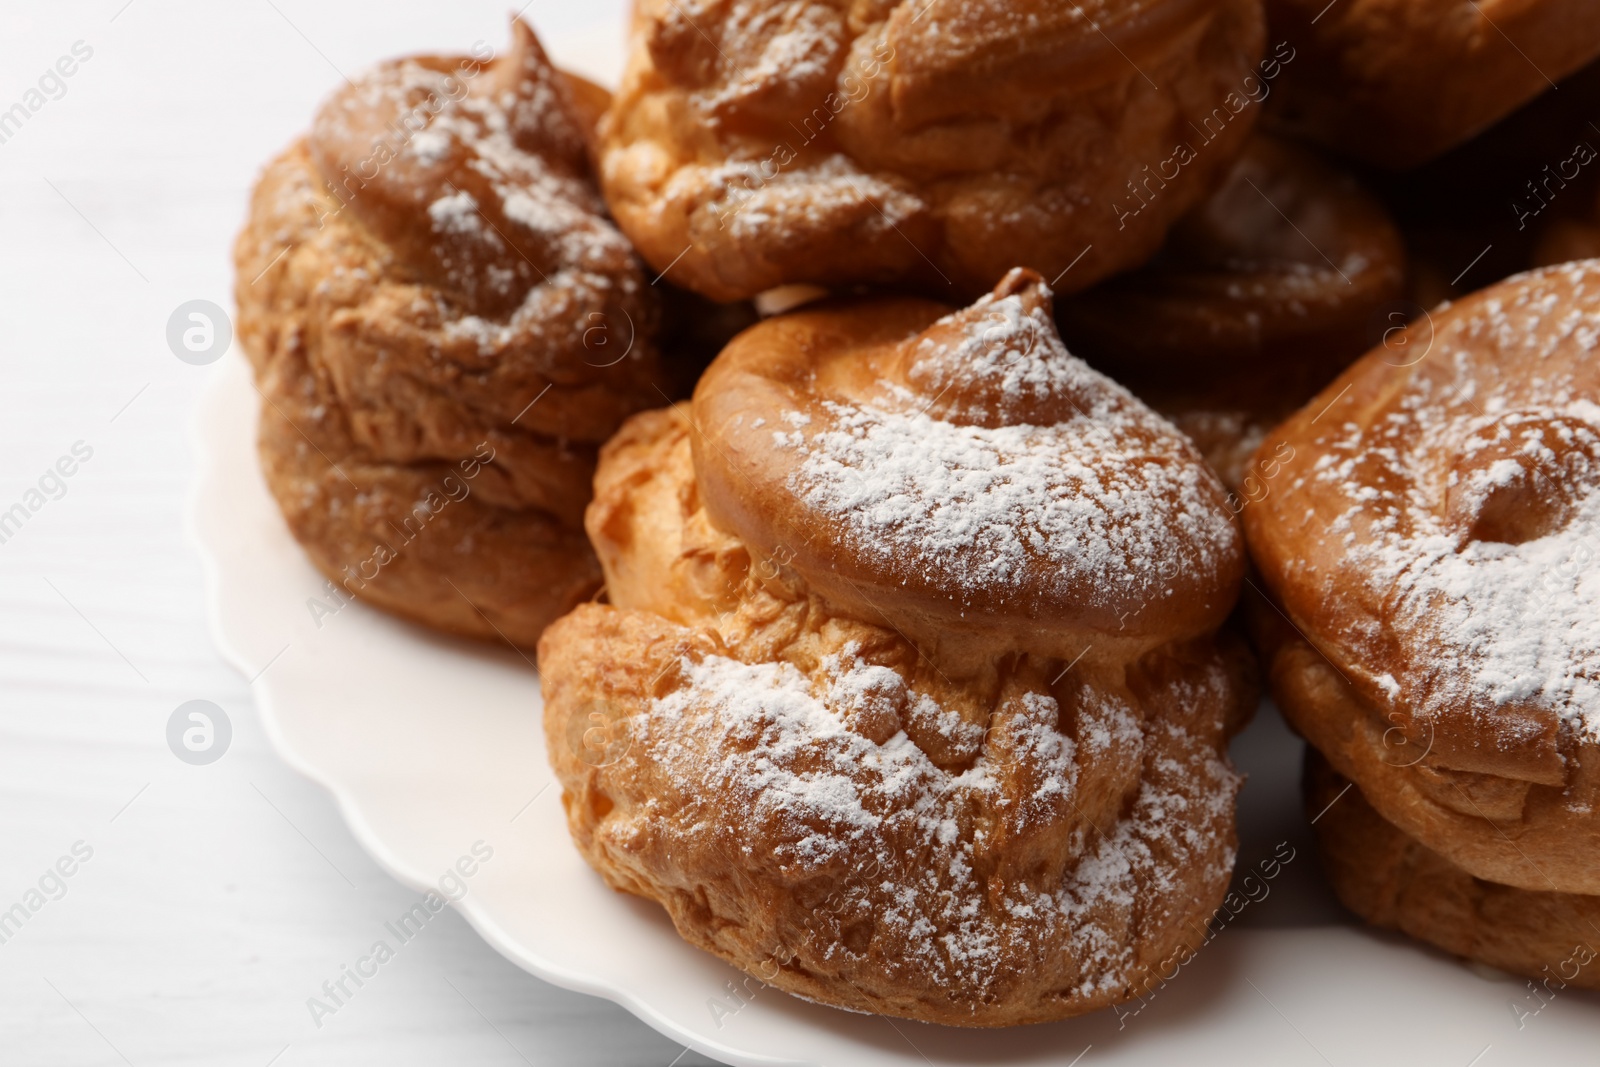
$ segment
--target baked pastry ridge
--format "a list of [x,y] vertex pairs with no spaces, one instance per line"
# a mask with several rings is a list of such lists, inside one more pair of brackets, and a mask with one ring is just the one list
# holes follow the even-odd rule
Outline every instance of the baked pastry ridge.
[[[1369,923],[1398,930],[1451,953],[1532,979],[1546,986],[1532,1001],[1533,1008],[1567,985],[1600,990],[1600,966],[1594,966],[1600,947],[1600,896],[1510,887],[1476,878],[1383,820],[1354,785],[1335,772],[1315,749],[1308,749],[1305,780],[1307,813],[1313,818],[1324,869],[1341,902]],[[1529,1011],[1511,1001],[1514,1016]]]
[[[1220,487],[1183,439],[1121,389],[1068,356],[1053,331],[1047,291],[1036,275],[1017,271],[979,305],[959,312],[918,299],[836,303],[770,320],[738,337],[703,379],[692,405],[635,416],[604,450],[587,523],[607,576],[608,604],[584,605],[549,629],[539,645],[547,742],[577,846],[612,886],[661,902],[685,938],[778,988],[835,1006],[957,1025],[1003,1026],[1075,1015],[1140,995],[1199,944],[1226,888],[1234,857],[1233,800],[1238,784],[1224,745],[1253,708],[1247,655],[1214,633],[1231,608],[1244,560]],[[899,419],[915,421],[920,435],[897,437]]]
[[597,448],[629,413],[659,403],[665,377],[656,355],[657,301],[628,242],[610,223],[590,171],[585,113],[592,119],[597,92],[555,71],[526,24],[514,20],[512,48],[502,56],[414,57],[386,63],[331,96],[307,136],[267,167],[252,197],[250,218],[236,245],[238,328],[263,397],[260,443],[264,472],[292,530],[318,568],[346,593],[442,629],[532,646],[544,625],[593,593],[600,575],[581,528]]
[[1600,359],[1600,261],[1584,261],[1516,276],[1412,324],[1415,356],[1401,367],[1383,347],[1368,355],[1268,438],[1261,454],[1285,445],[1294,453],[1271,493],[1242,512],[1254,558],[1286,621],[1267,642],[1273,688],[1289,721],[1401,832],[1476,877],[1528,890],[1600,894],[1600,590],[1592,563],[1600,538]]
[[1042,0],[643,0],[636,8],[630,65],[602,129],[601,178],[615,217],[653,267],[714,300],[743,299],[788,283],[914,285],[947,299],[974,299],[1020,262],[1074,291],[1150,257],[1169,225],[1209,192],[1244,142],[1266,91],[1255,69],[1266,40],[1260,0],[1104,0],[1067,5]]

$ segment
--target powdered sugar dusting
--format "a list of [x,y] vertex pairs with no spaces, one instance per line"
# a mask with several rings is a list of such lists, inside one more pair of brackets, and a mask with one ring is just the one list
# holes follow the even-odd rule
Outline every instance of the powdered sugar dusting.
[[[513,49],[495,61],[405,59],[381,65],[335,95],[319,113],[312,136],[330,190],[388,240],[418,252],[410,268],[439,286],[444,331],[453,340],[478,343],[487,357],[556,304],[592,303],[600,310],[639,296],[645,286],[631,245],[607,219],[604,204],[590,178],[582,137],[557,73],[523,24],[513,23]],[[428,235],[423,242],[398,241],[388,230],[406,223],[393,204],[425,204]]]
[[[750,840],[777,841],[774,859],[796,883],[816,874],[848,870],[841,909],[868,907],[879,933],[910,947],[892,966],[936,984],[957,983],[976,1000],[999,978],[1002,955],[1024,945],[1078,959],[1084,994],[1120,988],[1130,982],[1139,922],[1190,902],[1165,897],[1191,891],[1172,873],[1217,852],[1219,827],[1229,826],[1237,778],[1208,744],[1167,723],[1144,726],[1187,739],[1184,761],[1154,761],[1116,825],[1086,826],[1079,806],[1080,767],[1117,747],[1135,767],[1144,737],[1137,712],[1109,694],[1084,695],[1080,742],[1059,731],[1057,701],[1047,693],[1026,693],[994,726],[1011,740],[1003,756],[991,743],[966,769],[942,770],[900,729],[875,741],[861,719],[864,706],[891,699],[904,682],[895,672],[860,660],[853,646],[827,659],[813,678],[786,661],[746,664],[722,656],[682,662],[684,686],[651,703],[637,738],[694,804],[733,805]],[[1062,851],[1035,877],[989,877],[988,843],[1052,822],[1077,824],[1076,847]],[[1029,788],[1017,796],[1011,763],[1027,764]],[[936,706],[923,712],[935,720],[958,721]],[[700,818],[688,810],[677,821],[690,826]],[[932,702],[926,695],[910,694],[910,703]]]
[[[908,563],[957,598],[997,591],[1017,596],[1040,581],[1061,596],[1086,588],[1102,599],[1157,601],[1172,594],[1171,577],[1181,568],[1216,574],[1239,548],[1238,533],[1211,476],[1172,427],[1065,350],[1050,323],[1037,324],[1015,296],[959,312],[967,324],[953,345],[934,326],[916,351],[932,370],[921,403],[907,393],[891,405],[830,400],[821,405],[827,416],[804,440],[805,455],[791,479],[791,488],[810,506],[842,520],[869,556]],[[967,394],[954,410],[962,415],[1047,413],[1056,421],[1008,419],[1009,425],[976,425],[917,410],[939,396]]]
[[743,241],[769,241],[795,226],[815,227],[847,222],[875,240],[904,239],[895,231],[928,210],[923,199],[889,180],[866,171],[842,154],[829,154],[817,160],[774,170],[770,161],[730,160],[702,174],[677,177],[686,186],[706,181],[715,192],[719,227],[726,227],[731,238]]
[[1480,301],[1473,314],[1439,331],[1430,359],[1439,361],[1413,377],[1388,414],[1368,426],[1349,423],[1327,432],[1323,454],[1305,479],[1342,493],[1349,503],[1330,529],[1350,561],[1339,573],[1363,582],[1369,599],[1384,606],[1384,623],[1408,645],[1423,650],[1382,687],[1421,715],[1469,712],[1512,734],[1527,720],[1494,715],[1499,708],[1540,709],[1557,713],[1593,739],[1600,739],[1600,521],[1600,420],[1591,363],[1600,344],[1600,264],[1590,262],[1524,276],[1526,290]]
[[428,207],[428,214],[434,228],[441,233],[466,234],[482,238],[495,236],[491,234],[485,234],[476,199],[467,191],[458,192],[437,198]]
[[[1406,628],[1446,636],[1451,653],[1442,661],[1447,670],[1425,670],[1418,679],[1433,702],[1544,706],[1583,722],[1592,739],[1600,740],[1600,570],[1593,563],[1600,555],[1600,494],[1592,494],[1577,521],[1585,527],[1515,546],[1478,542],[1462,544],[1459,537],[1438,534],[1412,539],[1408,549],[1421,553],[1405,568],[1391,551],[1380,565],[1395,578],[1400,599],[1396,622]],[[1466,668],[1458,675],[1449,669]]]
[[820,0],[672,0],[653,11],[653,55],[680,75],[690,74],[699,89],[691,100],[713,122],[726,115],[769,108],[774,97],[820,99],[826,94],[845,51],[847,36],[845,21],[837,4]]
[[980,298],[966,314],[967,324],[954,345],[938,351],[942,338],[926,337],[917,344],[922,366],[956,370],[966,384],[979,386],[982,393],[998,394],[1009,401],[1044,400],[1094,391],[1097,376],[1081,361],[1073,359],[1060,339],[1048,311],[1017,293],[1001,296],[991,293]]

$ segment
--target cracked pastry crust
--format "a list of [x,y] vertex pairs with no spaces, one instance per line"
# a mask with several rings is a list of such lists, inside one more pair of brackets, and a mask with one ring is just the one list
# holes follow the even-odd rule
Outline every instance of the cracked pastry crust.
[[[539,646],[547,743],[576,845],[611,886],[661,903],[684,938],[769,984],[828,1005],[954,1025],[1004,1026],[1072,1016],[1144,994],[1202,942],[1233,868],[1235,775],[1224,749],[1254,705],[1250,659],[1242,646],[1215,633],[1231,608],[1244,560],[1220,487],[1185,442],[1122,390],[1066,354],[1051,325],[1047,291],[1037,277],[1018,271],[976,307],[955,313],[930,302],[885,300],[826,305],[766,322],[737,338],[702,381],[693,404],[634,416],[603,452],[587,524],[605,570],[610,604],[586,604],[548,629]],[[873,475],[911,463],[951,433],[965,441],[956,486],[899,485],[900,503],[949,533],[985,515],[1007,522],[938,557],[903,554],[889,526],[849,519],[872,506]],[[1097,435],[1106,452],[1074,467],[1063,440]],[[1145,573],[1144,553],[1174,551],[1192,571]],[[1073,555],[1087,557],[1084,586],[1056,580]],[[902,450],[890,424],[911,419],[924,433]],[[1051,433],[1031,442],[1015,434],[1024,416]],[[882,463],[862,463],[854,448],[890,448]],[[1190,523],[1174,517],[1182,502],[1206,508]],[[794,510],[782,517],[764,505],[788,495]],[[1032,522],[1059,534],[1054,542],[1029,537]]]
[[636,9],[631,59],[601,133],[601,181],[614,215],[649,263],[678,283],[717,300],[743,299],[788,283],[913,285],[944,298],[972,299],[1018,262],[1075,291],[1153,255],[1169,225],[1210,191],[1242,145],[1257,113],[1254,68],[1265,44],[1261,0],[980,0],[641,0]]
[[1274,693],[1288,720],[1401,832],[1476,877],[1528,890],[1600,894],[1600,589],[1593,564],[1600,540],[1600,262],[1590,260],[1516,276],[1412,324],[1409,365],[1398,365],[1383,347],[1366,356],[1267,439],[1261,454],[1286,446],[1291,453],[1266,496],[1242,511],[1253,558],[1280,609],[1262,604],[1263,642]]
[[1511,887],[1476,878],[1384,820],[1357,789],[1312,748],[1307,750],[1305,786],[1307,812],[1313,817],[1324,870],[1344,906],[1372,924],[1395,929],[1456,955],[1545,983],[1552,994],[1567,985],[1600,990],[1600,896]]
[[410,619],[458,633],[532,646],[545,625],[594,593],[601,576],[581,527],[598,447],[630,413],[659,403],[666,380],[655,350],[658,310],[639,261],[606,215],[590,169],[587,138],[606,94],[554,70],[527,25],[514,20],[512,47],[504,56],[414,57],[384,64],[332,96],[307,136],[267,167],[254,191],[249,219],[236,244],[238,328],[263,398],[259,445],[266,479],[293,533],[321,572],[348,593]]
[[1297,55],[1288,65],[1266,115],[1272,128],[1317,141],[1344,154],[1386,167],[1405,168],[1419,165],[1477,134],[1600,55],[1600,8],[1590,0],[1348,0],[1331,6],[1324,0],[1266,0],[1267,14],[1276,36],[1294,42]]

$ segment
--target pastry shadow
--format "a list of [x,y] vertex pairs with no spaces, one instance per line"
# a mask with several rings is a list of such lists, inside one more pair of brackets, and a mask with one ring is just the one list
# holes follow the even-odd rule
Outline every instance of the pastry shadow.
[[1229,754],[1238,771],[1247,778],[1238,800],[1239,852],[1225,907],[1226,927],[1243,929],[1294,928],[1353,924],[1353,919],[1339,902],[1322,872],[1313,830],[1302,798],[1301,781],[1305,742],[1292,732],[1271,699],[1264,699],[1250,724],[1232,742]]
[[1055,1022],[998,1029],[961,1028],[895,1018],[839,1012],[837,1020],[818,1018],[819,1007],[774,989],[762,988],[761,995],[774,998],[765,1007],[791,1025],[813,1027],[821,1024],[843,1032],[851,1042],[887,1054],[911,1051],[932,1063],[960,1065],[1038,1063],[1043,1055],[1057,1056],[1064,1067],[1087,1050],[1142,1043],[1147,1035],[1160,1042],[1170,1041],[1171,1034],[1200,1024],[1241,988],[1248,989],[1242,976],[1243,960],[1231,958],[1235,953],[1204,946],[1176,976],[1140,1000]]

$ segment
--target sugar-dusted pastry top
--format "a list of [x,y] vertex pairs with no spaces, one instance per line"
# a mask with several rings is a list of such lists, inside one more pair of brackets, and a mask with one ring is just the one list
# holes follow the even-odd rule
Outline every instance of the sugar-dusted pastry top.
[[1170,223],[1206,194],[1237,153],[1267,92],[1255,68],[1265,41],[1260,0],[1107,0],[1078,4],[1031,0],[644,0],[637,7],[630,63],[601,135],[601,180],[617,220],[650,263],[690,288],[720,300],[747,297],[784,284],[913,284],[949,300],[971,300],[1019,262],[1074,291],[1150,257]]
[[[532,32],[518,20],[511,49],[499,57],[415,57],[384,63],[333,95],[318,114],[305,147],[292,149],[268,171],[239,247],[241,287],[252,309],[263,303],[315,349],[311,357],[355,418],[358,442],[396,462],[443,455],[468,455],[487,433],[508,435],[513,448],[564,439],[599,444],[628,412],[654,402],[656,301],[626,239],[612,226],[588,174],[581,114],[564,76],[551,67]],[[586,476],[574,487],[580,501],[587,497]],[[552,390],[531,410],[527,405],[548,386]]]
[[261,445],[269,482],[293,530],[324,573],[351,593],[443,628],[532,645],[543,625],[591,593],[599,574],[580,530],[598,447],[631,412],[659,403],[666,379],[656,354],[657,301],[627,241],[606,218],[584,148],[603,91],[556,72],[525,23],[513,22],[511,48],[497,57],[486,45],[466,57],[421,56],[384,63],[337,91],[318,113],[309,136],[268,165],[253,194],[250,218],[236,245],[238,328],[266,401]]
[[1600,262],[1580,261],[1511,278],[1414,322],[1405,345],[1376,349],[1271,435],[1262,449],[1291,452],[1266,496],[1242,510],[1255,561],[1284,612],[1282,640],[1269,641],[1275,692],[1288,718],[1399,830],[1475,877],[1534,891],[1600,894],[1600,584],[1594,564],[1600,538]]
[[1242,542],[1217,480],[1180,435],[1121,388],[1067,353],[1054,328],[1048,289],[1037,275],[1019,269],[973,306],[956,312],[924,301],[892,300],[808,310],[764,323],[737,338],[702,380],[695,399],[697,477],[711,518],[768,553],[782,551],[818,590],[869,613],[880,600],[905,625],[993,626],[1002,618],[1036,630],[1097,630],[1117,638],[1168,639],[1214,628],[1230,608],[1243,570]]
[[880,615],[852,612],[821,596],[790,563],[714,525],[696,484],[693,416],[683,407],[636,416],[604,450],[588,525],[606,572],[609,603],[584,605],[548,629],[539,649],[547,742],[576,844],[611,885],[662,903],[685,938],[769,984],[827,1004],[956,1025],[1003,1026],[1076,1015],[1156,989],[1164,968],[1194,949],[1226,887],[1234,856],[1233,799],[1239,783],[1223,750],[1254,704],[1244,653],[1209,636],[1149,646],[992,620],[984,632],[949,630],[917,644]]
[[1399,366],[1387,347],[1370,354],[1267,440],[1293,445],[1296,455],[1275,492],[1244,512],[1262,569],[1292,615],[1370,697],[1415,715],[1457,722],[1502,746],[1553,744],[1560,722],[1600,741],[1600,572],[1593,565],[1600,541],[1600,261],[1584,261],[1521,275],[1432,313],[1411,327],[1410,366]]
[[1531,890],[1600,894],[1600,569],[1600,284],[1600,263],[1591,259],[1514,277],[1413,322],[1407,344],[1376,349],[1266,439],[1261,452],[1288,455],[1265,496],[1242,511],[1254,559],[1284,614],[1267,613],[1283,633],[1267,645],[1275,691],[1288,719],[1404,833],[1476,877]]
[[316,116],[308,140],[313,159],[345,207],[402,261],[413,275],[450,292],[474,310],[496,318],[517,308],[540,283],[559,289],[576,288],[582,274],[634,277],[634,262],[627,242],[606,219],[604,205],[590,177],[585,138],[567,77],[552,67],[526,23],[515,21],[512,53],[495,61],[418,56],[382,64],[333,94]]

